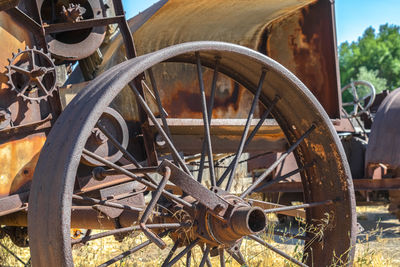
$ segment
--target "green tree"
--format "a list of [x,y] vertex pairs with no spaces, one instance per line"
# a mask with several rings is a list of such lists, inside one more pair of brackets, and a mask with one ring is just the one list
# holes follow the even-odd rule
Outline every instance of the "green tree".
[[339,58],[341,78],[341,84],[344,86],[354,80],[361,79],[370,81],[375,86],[377,90],[381,91],[385,89],[393,90],[400,87],[400,26],[386,24],[379,27],[379,33],[376,33],[374,28],[370,27],[366,29],[362,36],[356,41],[351,43],[345,42],[339,46]]
[[361,80],[368,81],[373,84],[375,88],[377,93],[379,93],[387,89],[387,80],[384,78],[382,78],[378,77],[378,71],[376,70],[368,70],[364,65],[362,68],[361,66],[357,75],[356,80]]

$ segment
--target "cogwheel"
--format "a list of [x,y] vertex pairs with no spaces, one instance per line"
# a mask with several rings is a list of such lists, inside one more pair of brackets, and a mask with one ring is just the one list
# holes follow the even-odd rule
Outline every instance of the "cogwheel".
[[36,102],[47,99],[50,96],[57,90],[56,83],[56,74],[55,65],[50,55],[43,52],[43,49],[39,50],[35,47],[31,48],[27,47],[22,51],[18,49],[17,53],[12,53],[12,58],[8,60],[10,65],[6,66],[7,70],[8,83],[11,90],[15,91],[19,97],[23,98],[25,101]]

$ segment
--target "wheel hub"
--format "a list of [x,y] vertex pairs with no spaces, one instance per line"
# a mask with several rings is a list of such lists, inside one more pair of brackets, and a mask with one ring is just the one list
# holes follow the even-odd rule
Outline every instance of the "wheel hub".
[[227,246],[231,246],[238,242],[243,237],[249,235],[258,233],[264,230],[267,224],[267,217],[261,208],[250,206],[247,202],[236,196],[232,195],[221,196],[232,205],[223,218],[215,216],[212,212],[205,210],[205,217],[202,213],[197,220],[202,221],[203,229],[204,231],[200,231],[200,236],[202,232],[203,234],[202,238],[208,243],[210,243]]
[[[189,211],[180,206],[175,206],[174,210],[176,215],[175,219],[182,223],[191,224],[191,229],[183,232],[179,229],[169,235],[175,240],[185,240],[181,245],[186,245],[197,238],[213,247],[217,246],[230,247],[234,247],[245,236],[259,233],[263,231],[267,224],[267,218],[262,208],[252,206],[242,199],[234,195],[228,194],[220,196],[232,205],[223,217],[218,216],[211,210],[199,203],[194,205],[194,209]],[[186,196],[185,200],[193,200],[195,199]]]

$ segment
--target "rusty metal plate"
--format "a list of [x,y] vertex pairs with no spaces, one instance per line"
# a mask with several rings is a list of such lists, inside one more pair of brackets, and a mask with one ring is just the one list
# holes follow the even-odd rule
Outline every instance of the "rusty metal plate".
[[399,88],[389,94],[382,103],[379,108],[374,119],[371,130],[371,133],[369,137],[369,141],[366,152],[366,158],[365,162],[366,166],[372,163],[381,163],[389,165],[392,168],[396,168],[400,167],[400,124],[400,88]]
[[20,140],[11,141],[0,145],[0,161],[3,165],[0,169],[0,197],[9,195],[15,192],[32,180],[33,175],[38,158],[42,147],[46,139],[44,135],[33,135]]
[[[257,0],[249,1],[233,0],[215,1],[205,0],[193,1],[169,0],[146,22],[134,33],[136,48],[139,55],[145,54],[171,45],[189,41],[207,40],[222,41],[238,44],[254,49],[273,58],[293,72],[314,94],[321,103],[331,118],[340,118],[340,88],[335,31],[334,10],[332,1],[326,0],[267,0]],[[190,83],[181,83],[167,84],[163,87],[184,88],[191,88]],[[167,89],[167,95],[174,92]],[[184,70],[178,70],[181,75]]]

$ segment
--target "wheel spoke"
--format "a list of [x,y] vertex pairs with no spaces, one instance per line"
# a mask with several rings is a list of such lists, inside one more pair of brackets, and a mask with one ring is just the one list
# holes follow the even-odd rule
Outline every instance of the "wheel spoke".
[[236,168],[237,168],[238,162],[243,151],[244,145],[250,128],[251,122],[252,119],[254,114],[255,108],[258,102],[260,94],[262,89],[266,74],[266,70],[264,69],[263,68],[257,89],[255,94],[253,100],[248,116],[240,142],[235,156],[233,162],[234,162],[232,168],[230,172],[230,174],[225,190],[229,192],[232,184]]
[[[208,107],[208,119],[209,125],[211,124],[212,116],[212,112],[214,104],[216,87],[216,83],[218,78],[219,58],[217,57],[216,59],[213,76],[211,89],[209,106]],[[200,164],[198,175],[198,182],[202,183],[203,169],[204,169],[205,155],[207,147],[207,143],[203,140]]]
[[[83,153],[96,160],[104,164],[108,167],[112,169],[116,170],[132,179],[133,180],[137,181],[145,185],[154,190],[156,190],[158,186],[146,180],[141,177],[137,176],[117,165],[85,149],[83,149]],[[193,205],[165,190],[163,190],[163,195],[168,198],[179,203],[188,207],[191,208]]]
[[166,263],[167,265],[175,253],[181,242],[179,239],[174,243],[174,244],[172,248],[169,252],[162,265],[162,267],[166,266]]
[[49,93],[45,86],[43,84],[41,80],[37,78],[37,79],[34,80],[34,81],[40,88],[43,92],[47,94]]
[[50,72],[55,72],[55,68],[46,68],[46,74]]
[[272,164],[256,181],[243,192],[240,196],[242,198],[246,197],[249,194],[268,176],[283,160],[287,158],[291,152],[293,152],[302,141],[316,128],[314,124],[310,127],[310,129],[305,132],[286,152],[281,155],[279,159]]
[[348,102],[346,103],[342,103],[342,106],[353,106],[353,103],[352,102]]
[[[203,77],[202,72],[202,68],[200,56],[199,52],[196,52],[197,71],[198,79],[200,90],[202,110],[203,116],[204,130],[204,134],[205,138],[208,157],[209,165],[210,178],[211,186],[215,186],[216,184],[214,164],[213,157],[211,142],[210,130],[210,126],[209,124],[210,122],[208,113],[205,93]],[[204,155],[204,153],[202,153],[202,158]]]
[[259,192],[263,192],[261,191],[268,187],[279,182],[285,181],[286,179],[291,177],[297,174],[314,165],[314,163],[310,163],[303,166],[284,175],[271,180],[267,182],[261,186],[254,189],[256,190],[253,191]]
[[[285,206],[280,204],[263,201],[252,199],[246,199],[252,206],[256,206],[261,208],[265,210],[270,209],[283,207],[287,207]],[[290,210],[288,211],[280,211],[279,214],[281,214],[289,216],[302,218],[306,219],[306,215],[304,211],[302,210]]]
[[[85,243],[91,241],[109,236],[117,234],[121,234],[136,231],[141,230],[140,226],[138,224],[134,226],[121,228],[107,231],[83,237],[84,238],[76,239],[72,240],[71,243],[72,245],[81,243]],[[182,227],[186,227],[189,225],[178,223],[166,223],[164,224],[147,224],[146,227],[150,229],[176,229]]]
[[220,262],[220,266],[223,267],[225,267],[225,262],[224,249],[219,249]]
[[[244,146],[243,150],[247,149],[246,148],[250,143],[258,131],[260,127],[261,127],[265,120],[269,115],[276,104],[280,98],[279,96],[276,96],[272,102],[269,108],[265,111],[257,124],[248,137],[244,145]],[[232,161],[228,167],[224,172],[220,178],[217,184],[219,186],[222,184],[228,174],[229,174],[233,167],[234,161]],[[267,153],[263,153],[262,155],[266,154]],[[266,152],[269,153],[271,152]]]
[[[88,229],[85,234],[83,238],[80,239],[80,243],[86,244],[89,240],[90,237],[92,233],[92,229]],[[72,240],[71,243],[71,245],[73,245],[73,241],[75,240]]]
[[[158,166],[148,167],[140,167],[143,165],[139,165],[139,167],[139,168],[132,168],[132,165],[125,165],[120,167],[124,168],[133,174],[143,174],[154,173],[158,173]],[[120,173],[121,172],[113,169],[97,169],[94,175],[98,175],[102,177],[115,175],[119,175]],[[157,184],[156,180],[155,182],[154,180],[153,184]],[[151,177],[150,178],[153,180]]]
[[177,262],[178,261],[196,245],[200,240],[199,238],[198,238],[193,241],[183,250],[168,263],[164,265],[163,263],[163,266],[167,267],[171,266]]
[[14,65],[10,65],[11,69],[12,69],[21,74],[23,74],[29,76],[30,76],[30,72],[29,71],[22,68]]
[[351,86],[354,99],[354,102],[358,102],[359,101],[359,97],[354,83],[353,81],[351,84]]
[[[119,255],[100,265],[97,267],[105,267],[110,265],[116,262],[121,260],[126,257],[143,248],[151,244],[152,243],[149,239],[141,244],[127,251],[126,251]],[[160,234],[160,237],[164,237],[166,235],[171,231],[169,230],[166,231]]]
[[310,208],[318,206],[333,204],[335,202],[331,200],[327,200],[325,201],[317,202],[299,205],[289,206],[282,207],[270,209],[265,209],[264,212],[267,213],[275,213],[285,211],[296,210],[306,208]]
[[[108,130],[99,123],[97,123],[96,126],[98,127],[100,131],[104,133],[104,134],[118,150],[122,153],[125,158],[131,162],[134,166],[138,168],[142,168],[142,165],[134,158],[132,154],[125,149],[112,135]],[[154,184],[156,184],[156,181],[150,176],[146,173],[144,175],[148,180]]]
[[233,258],[242,266],[247,266],[247,264],[243,256],[240,251],[236,252],[234,252],[227,250],[227,251],[232,257]]
[[170,167],[166,167],[164,171],[164,176],[161,181],[150,202],[147,206],[140,220],[140,226],[145,235],[160,248],[164,249],[166,246],[165,242],[149,229],[147,228],[145,224],[147,221],[159,199],[170,177],[171,173]]
[[135,207],[133,206],[125,205],[105,200],[100,200],[93,198],[84,196],[74,195],[72,197],[74,200],[83,201],[87,203],[105,206],[119,209],[135,211],[140,212],[144,211],[143,210],[142,208]]
[[207,245],[205,251],[201,246],[201,248],[203,255],[203,256],[199,265],[199,267],[203,267],[207,262],[207,266],[209,267],[212,267],[210,260],[208,256],[210,252],[210,247],[208,246]]
[[284,252],[274,247],[266,242],[260,238],[254,235],[247,236],[257,242],[273,251],[278,254],[290,261],[300,266],[304,267],[308,267],[308,266],[294,258],[290,256]]
[[136,87],[133,83],[130,83],[131,87],[135,94],[140,104],[147,114],[152,122],[153,122],[158,131],[166,142],[174,157],[176,157],[180,166],[188,175],[192,176],[192,175],[185,163],[180,156],[178,152],[170,139],[167,134],[157,120],[149,107],[140,93]]
[[35,58],[35,53],[33,49],[31,49],[29,55],[30,55],[30,59],[32,67],[32,70],[35,69],[36,65]]
[[192,255],[191,250],[189,250],[187,254],[186,263],[186,267],[190,267],[191,265],[191,253]]
[[[164,130],[169,138],[172,140],[172,136],[167,122],[166,117],[167,116],[163,107],[162,106],[161,98],[160,97],[159,92],[154,75],[152,69],[149,69],[148,72],[153,90],[156,100],[160,115],[163,125]],[[177,159],[175,154],[172,154],[173,158],[175,163],[178,164],[178,159]],[[147,87],[146,83],[145,86]]]

